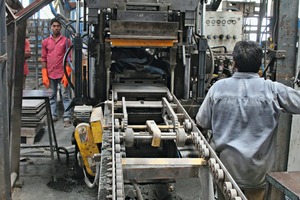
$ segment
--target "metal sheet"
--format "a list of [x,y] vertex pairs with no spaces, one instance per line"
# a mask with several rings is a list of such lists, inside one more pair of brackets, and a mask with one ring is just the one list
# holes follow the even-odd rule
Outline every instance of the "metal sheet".
[[165,21],[166,22],[168,18],[168,13],[166,12],[148,11],[147,12],[143,11],[121,11],[123,10],[119,11],[118,12],[117,20],[130,21],[144,21],[161,22]]
[[300,199],[300,172],[274,172],[267,174],[266,179],[272,186],[278,189],[282,192],[288,197],[293,200]]
[[199,177],[199,167],[202,167],[206,165],[206,161],[201,158],[122,158],[123,171],[124,179],[131,180],[129,179],[140,180],[144,180],[173,179],[180,178]]
[[110,38],[137,39],[147,39],[149,40],[154,39],[171,40],[175,40],[177,39],[177,35],[178,29],[179,26],[177,22],[143,22],[121,21],[117,21],[114,20],[110,21],[110,27],[111,31],[110,34]]
[[[198,5],[199,1],[200,0],[189,0],[185,1],[179,0],[166,0],[162,1],[152,0],[151,1],[147,0],[138,0],[140,1],[130,2],[131,6],[133,4],[141,4],[145,5],[146,4],[151,5],[155,5],[168,6],[173,10],[178,10],[182,11],[189,10],[195,10]],[[93,8],[97,8],[101,9],[105,8],[124,7],[124,5],[129,1],[125,0],[109,0],[99,1],[91,0],[87,0],[87,3],[88,7]]]

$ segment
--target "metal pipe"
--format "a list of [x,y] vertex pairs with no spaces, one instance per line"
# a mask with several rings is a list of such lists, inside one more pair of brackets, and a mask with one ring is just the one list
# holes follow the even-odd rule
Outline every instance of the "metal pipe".
[[[128,128],[137,129],[147,129],[147,126],[145,125],[127,125]],[[156,126],[160,129],[171,129],[176,128],[172,125],[158,125]],[[184,126],[180,126],[177,128],[181,128]]]
[[[190,47],[187,52],[187,54],[185,50],[185,45],[183,45],[182,48],[184,63],[184,91],[183,98],[185,99],[189,99],[190,95],[190,85],[191,75],[190,77],[191,69],[191,61],[190,54],[191,56]],[[188,27],[187,34],[187,45],[189,48],[192,43],[192,27]]]
[[171,67],[171,93],[174,94],[174,83],[175,69],[172,65]]
[[206,25],[205,21],[206,19],[205,18],[206,10],[205,1],[202,1],[202,13],[201,17],[202,15],[201,20],[201,34],[202,36],[205,35],[205,23]]
[[190,77],[191,71],[191,59],[189,54],[186,58],[186,62],[184,74],[184,94],[183,98],[185,99],[189,99],[190,95],[190,89],[191,75]]
[[262,21],[265,16],[266,12],[266,0],[261,0],[260,2],[260,6],[259,17],[257,28],[258,26],[257,31],[257,36],[256,40],[257,42],[261,42],[261,31]]
[[80,34],[80,0],[77,0],[76,5],[76,9],[77,7],[76,12],[76,34]]
[[[152,140],[153,138],[153,136],[149,135],[142,135],[138,136],[134,136],[134,139],[139,140]],[[161,138],[159,139],[164,140],[172,140],[176,139],[176,136],[161,136]]]
[[197,96],[201,98],[203,98],[205,95],[205,83],[206,65],[206,52],[208,47],[207,41],[206,39],[201,37],[198,41],[198,60],[199,64],[198,69],[198,78],[197,76],[198,84],[198,89]]
[[[133,135],[134,135],[134,139],[139,140],[149,139],[150,140],[153,138],[152,134],[148,132],[134,132]],[[161,139],[164,140],[171,140],[176,139],[177,135],[177,133],[175,132],[162,132],[161,135]],[[121,132],[120,136],[124,138],[124,134],[125,136],[126,134],[125,132]]]
[[137,195],[137,199],[140,200],[144,200],[144,198],[143,198],[141,190],[136,181],[137,180],[131,180],[132,183],[136,191]]

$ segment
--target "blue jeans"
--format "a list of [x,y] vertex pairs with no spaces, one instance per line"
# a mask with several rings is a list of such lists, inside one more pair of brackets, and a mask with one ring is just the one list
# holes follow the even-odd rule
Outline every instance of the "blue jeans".
[[52,116],[57,117],[58,117],[57,112],[57,89],[59,84],[63,102],[64,110],[63,116],[64,120],[70,120],[71,118],[70,110],[66,111],[66,110],[69,106],[71,102],[71,93],[69,84],[66,88],[65,88],[61,82],[61,78],[57,79],[53,79],[49,78],[50,82],[50,88],[53,90],[52,95],[50,98],[50,104],[51,108]]

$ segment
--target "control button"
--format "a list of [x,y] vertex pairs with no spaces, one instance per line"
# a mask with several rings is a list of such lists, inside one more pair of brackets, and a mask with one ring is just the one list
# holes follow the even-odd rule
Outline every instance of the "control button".
[[207,39],[211,39],[211,36],[209,35],[207,35]]
[[234,40],[237,39],[237,38],[234,34],[233,37]]
[[226,35],[226,39],[230,39],[232,37],[230,35]]
[[219,39],[221,39],[221,41],[224,37],[224,35],[222,33],[220,36],[219,34]]

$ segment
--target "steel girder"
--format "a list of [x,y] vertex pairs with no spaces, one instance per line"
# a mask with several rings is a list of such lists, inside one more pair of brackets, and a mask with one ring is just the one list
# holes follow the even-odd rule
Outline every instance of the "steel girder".
[[[22,84],[23,76],[24,54],[24,49],[26,29],[26,20],[45,5],[49,4],[53,0],[37,0],[24,9],[23,8],[19,1],[11,0],[4,1],[1,1],[0,6],[2,15],[1,20],[2,27],[6,27],[6,29],[1,30],[0,39],[1,37],[1,59],[5,54],[5,60],[1,62],[0,79],[2,83],[0,89],[1,94],[7,94],[2,96],[0,103],[0,107],[2,111],[0,115],[0,147],[0,186],[1,184],[0,192],[0,199],[11,199],[10,187],[14,185],[14,179],[11,184],[10,174],[15,173],[18,177],[19,171],[20,143],[22,96],[22,90],[23,86]],[[8,44],[10,44],[10,48],[6,48]]]

